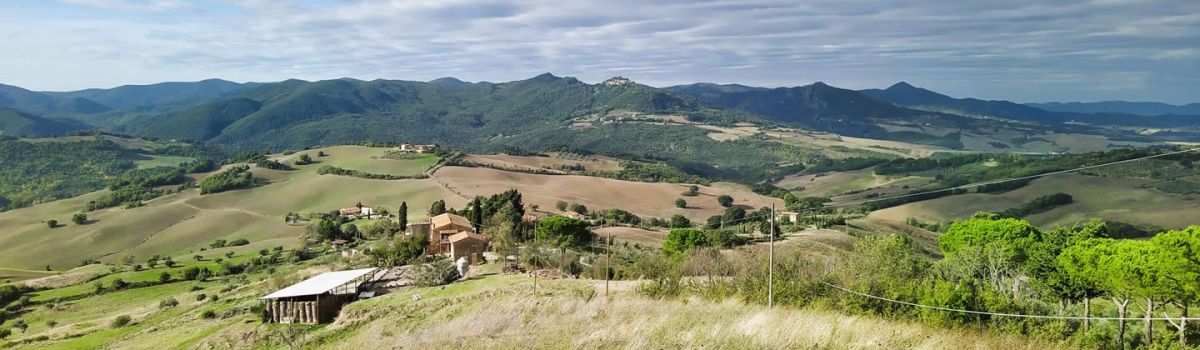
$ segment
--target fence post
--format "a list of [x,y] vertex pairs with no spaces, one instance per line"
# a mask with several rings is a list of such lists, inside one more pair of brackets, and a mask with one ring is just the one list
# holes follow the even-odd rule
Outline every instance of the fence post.
[[775,225],[776,220],[775,205],[772,203],[771,212],[771,217],[769,233],[770,238],[769,249],[769,268],[768,307],[770,310],[773,306],[773,266],[774,268],[773,260]]

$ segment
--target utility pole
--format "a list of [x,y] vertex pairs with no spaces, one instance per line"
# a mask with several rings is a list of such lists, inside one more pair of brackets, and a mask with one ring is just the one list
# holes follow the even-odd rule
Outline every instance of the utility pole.
[[770,310],[773,306],[773,259],[775,227],[776,216],[775,211],[775,205],[772,203],[771,212],[771,219],[769,233],[770,237],[769,250],[769,281],[768,294],[768,307]]

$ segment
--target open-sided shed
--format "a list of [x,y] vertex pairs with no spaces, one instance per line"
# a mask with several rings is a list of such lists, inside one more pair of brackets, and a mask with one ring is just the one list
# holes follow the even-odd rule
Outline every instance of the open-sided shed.
[[264,321],[278,323],[295,323],[316,324],[332,321],[343,305],[354,300],[360,292],[360,285],[370,280],[375,268],[328,272],[320,274],[262,297],[266,304],[264,308]]

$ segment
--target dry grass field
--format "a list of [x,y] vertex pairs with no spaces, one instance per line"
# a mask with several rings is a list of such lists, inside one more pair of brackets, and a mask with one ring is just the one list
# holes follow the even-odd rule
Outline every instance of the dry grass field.
[[649,230],[641,228],[616,226],[617,227],[605,227],[592,230],[600,237],[606,237],[610,236],[614,237],[617,242],[627,242],[630,244],[637,244],[650,247],[659,247],[666,238],[668,231]]
[[[745,186],[726,183],[717,183],[710,186],[700,186],[700,196],[688,197],[680,195],[687,190],[687,185],[682,184],[634,182],[574,175],[542,175],[505,171],[487,168],[443,167],[434,176],[457,191],[469,196],[494,194],[513,188],[522,192],[525,205],[537,205],[543,210],[553,210],[556,202],[581,203],[591,210],[619,208],[643,217],[654,217],[667,218],[675,214],[682,214],[693,220],[702,220],[721,213],[726,209],[717,204],[717,195],[728,194],[734,198],[735,204],[758,208],[775,204],[782,208],[782,200],[755,194]],[[674,201],[679,198],[683,198],[689,203],[687,208],[675,208]]]

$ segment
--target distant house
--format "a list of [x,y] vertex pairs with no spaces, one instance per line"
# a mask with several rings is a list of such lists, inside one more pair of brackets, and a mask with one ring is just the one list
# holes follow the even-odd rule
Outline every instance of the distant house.
[[376,215],[373,208],[365,206],[359,202],[356,206],[344,208],[339,209],[339,215],[343,217],[354,219],[361,217],[369,218],[373,215]]
[[794,223],[798,222],[801,213],[795,212],[787,211],[785,212],[780,212],[777,216],[777,220],[786,223]]
[[488,240],[481,235],[474,233],[464,231],[453,235],[449,237],[449,254],[452,261],[456,261],[461,257],[467,257],[470,261],[478,263],[483,261],[483,253],[487,250]]
[[421,153],[432,152],[437,148],[437,144],[402,144],[399,148],[400,151],[407,152]]
[[294,323],[313,324],[326,323],[332,321],[344,305],[355,300],[360,291],[360,286],[370,281],[376,268],[326,272],[262,297],[264,302],[263,319],[269,323]]

